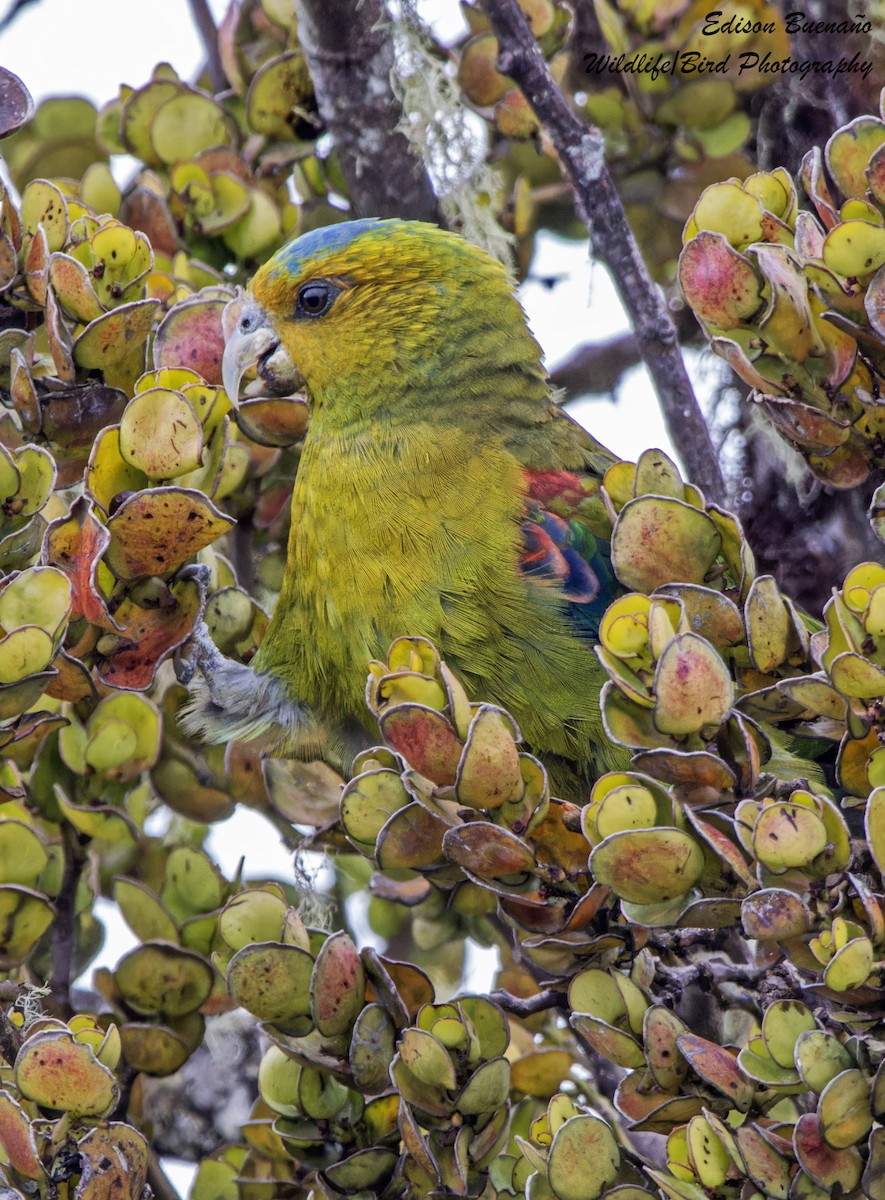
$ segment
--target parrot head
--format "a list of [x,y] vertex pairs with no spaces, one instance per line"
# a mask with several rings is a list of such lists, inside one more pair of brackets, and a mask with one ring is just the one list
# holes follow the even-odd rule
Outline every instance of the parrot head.
[[305,387],[315,409],[345,398],[350,417],[371,415],[372,406],[382,406],[399,381],[407,380],[424,403],[436,380],[446,377],[454,356],[483,358],[486,348],[446,334],[457,326],[487,334],[494,328],[498,354],[512,329],[515,359],[538,358],[539,349],[529,333],[506,269],[482,250],[454,234],[422,222],[364,219],[316,229],[287,244],[257,271],[244,295],[229,304],[225,317],[226,346],[223,361],[223,383],[233,404],[237,404],[242,376],[255,364],[268,392],[282,395]]

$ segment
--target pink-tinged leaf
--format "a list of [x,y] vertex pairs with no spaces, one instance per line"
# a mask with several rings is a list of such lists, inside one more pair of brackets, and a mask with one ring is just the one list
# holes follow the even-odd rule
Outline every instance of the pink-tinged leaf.
[[104,560],[118,578],[127,579],[164,574],[176,568],[230,529],[235,522],[222,513],[201,493],[194,490],[170,486],[141,491],[126,499],[107,522],[112,539]]
[[175,305],[159,325],[153,345],[153,358],[155,367],[185,367],[196,371],[208,384],[222,384],[221,367],[224,345],[221,315],[227,301],[220,299],[203,299],[198,297]]
[[99,676],[104,683],[117,688],[143,691],[150,685],[161,662],[189,637],[201,613],[203,602],[200,588],[195,578],[183,576],[169,587],[160,603],[150,608],[142,608],[127,596],[114,613],[121,633],[107,635],[111,643],[104,651],[104,660],[98,668]]
[[688,302],[700,320],[723,330],[734,328],[749,320],[759,309],[762,303],[761,283],[749,261],[731,246],[724,235],[703,230],[685,246],[679,261],[679,281]]
[[380,731],[387,742],[415,770],[442,788],[454,784],[463,747],[449,723],[440,713],[418,704],[400,704],[383,714],[379,721]]
[[83,617],[92,624],[108,630],[118,630],[119,626],[109,613],[106,601],[99,588],[96,576],[98,563],[110,542],[110,533],[96,518],[93,511],[93,502],[87,496],[80,496],[73,504],[68,515],[57,519],[49,525],[45,533],[41,558],[44,563],[54,566],[65,573],[71,583],[72,595],[72,618]]

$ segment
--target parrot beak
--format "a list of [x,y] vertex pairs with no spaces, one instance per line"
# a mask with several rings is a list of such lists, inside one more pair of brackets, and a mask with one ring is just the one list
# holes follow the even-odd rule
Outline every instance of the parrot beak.
[[276,395],[289,394],[302,386],[304,381],[279,339],[265,310],[247,293],[229,302],[224,310],[222,320],[226,340],[222,363],[222,378],[224,389],[235,408],[239,405],[240,380],[249,368],[258,363],[258,373]]

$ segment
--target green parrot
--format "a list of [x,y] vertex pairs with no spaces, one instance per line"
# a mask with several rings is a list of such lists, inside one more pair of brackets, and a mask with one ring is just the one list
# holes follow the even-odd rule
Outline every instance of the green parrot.
[[312,412],[293,491],[291,532],[281,593],[265,637],[249,667],[226,660],[204,639],[187,724],[211,742],[265,735],[278,753],[323,759],[346,772],[354,753],[379,739],[364,698],[369,660],[383,658],[395,637],[420,635],[432,641],[474,699],[495,703],[513,714],[530,749],[543,759],[561,796],[585,799],[587,780],[628,760],[603,734],[598,698],[604,674],[594,650],[600,617],[617,591],[608,553],[609,524],[600,494],[600,480],[615,458],[554,402],[536,344],[503,265],[459,236],[416,221],[363,219],[315,230],[284,246],[256,274],[229,314],[222,373],[226,390],[236,404],[242,376],[253,363],[272,392],[305,390]]

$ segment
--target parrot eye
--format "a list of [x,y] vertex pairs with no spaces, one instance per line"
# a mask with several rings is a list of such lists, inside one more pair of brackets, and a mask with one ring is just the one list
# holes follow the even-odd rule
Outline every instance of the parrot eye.
[[295,313],[296,317],[308,317],[313,318],[322,316],[328,311],[341,289],[326,281],[315,281],[304,285],[297,293]]

